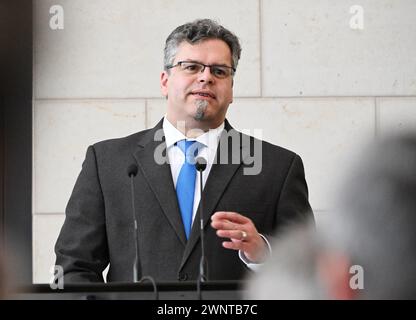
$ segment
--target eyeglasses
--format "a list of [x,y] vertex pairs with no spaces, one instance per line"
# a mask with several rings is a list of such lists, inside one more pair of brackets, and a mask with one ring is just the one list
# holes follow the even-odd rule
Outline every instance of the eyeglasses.
[[211,74],[220,79],[224,79],[234,74],[236,69],[232,67],[221,65],[206,65],[198,62],[190,61],[180,61],[175,65],[171,65],[167,66],[167,70],[175,67],[179,67],[181,71],[185,72],[186,74],[193,75],[199,73],[203,73],[207,66],[210,70]]

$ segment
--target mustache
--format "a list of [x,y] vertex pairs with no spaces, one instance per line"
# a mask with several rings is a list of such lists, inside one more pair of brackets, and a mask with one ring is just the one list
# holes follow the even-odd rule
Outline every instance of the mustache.
[[216,94],[206,86],[204,84],[204,86],[196,88],[189,89],[187,92],[187,95],[194,94],[198,92],[202,92],[203,93],[208,94],[212,97],[215,98],[216,96]]

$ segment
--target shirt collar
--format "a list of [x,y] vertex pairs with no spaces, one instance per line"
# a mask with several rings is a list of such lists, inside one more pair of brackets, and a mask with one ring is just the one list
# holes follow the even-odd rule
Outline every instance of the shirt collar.
[[[218,144],[221,134],[225,126],[223,121],[221,125],[214,129],[211,129],[196,138],[187,140],[196,141],[206,146],[210,149],[214,151],[217,149]],[[187,139],[185,135],[180,131],[171,123],[169,121],[165,115],[163,122],[163,128],[165,136],[165,140],[167,148],[169,148],[175,144],[180,140]]]

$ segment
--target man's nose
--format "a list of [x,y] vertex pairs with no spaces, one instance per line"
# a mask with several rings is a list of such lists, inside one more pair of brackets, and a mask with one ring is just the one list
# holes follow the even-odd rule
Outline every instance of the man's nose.
[[198,81],[201,82],[212,83],[214,80],[214,78],[209,67],[205,67],[205,69],[198,74]]

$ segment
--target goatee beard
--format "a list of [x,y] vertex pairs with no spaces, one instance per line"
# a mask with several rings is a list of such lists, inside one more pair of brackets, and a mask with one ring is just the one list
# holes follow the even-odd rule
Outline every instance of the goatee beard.
[[205,113],[205,111],[208,105],[208,102],[205,100],[195,100],[196,110],[197,108],[196,113],[194,117],[195,120],[199,121],[203,120]]

